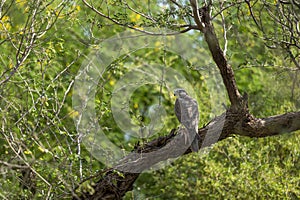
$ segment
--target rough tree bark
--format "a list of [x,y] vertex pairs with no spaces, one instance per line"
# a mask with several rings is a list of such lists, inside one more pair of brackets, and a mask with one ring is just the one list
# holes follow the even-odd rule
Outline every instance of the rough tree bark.
[[[231,104],[226,112],[210,121],[207,125],[199,129],[198,134],[200,135],[199,146],[204,147],[211,145],[234,134],[251,137],[262,137],[271,136],[294,131],[300,129],[300,112],[294,112],[281,115],[264,118],[256,118],[249,112],[248,108],[247,95],[241,95],[238,89],[235,79],[233,69],[228,63],[218,41],[209,13],[210,7],[206,6],[199,9],[196,0],[189,0],[193,10],[193,15],[199,31],[203,33],[214,61],[217,65],[222,76]],[[74,199],[120,199],[124,196],[126,192],[132,190],[134,182],[139,176],[140,172],[161,161],[171,158],[181,156],[180,152],[174,152],[174,146],[178,147],[183,140],[184,131],[173,129],[168,135],[156,139],[142,146],[137,145],[132,152],[134,153],[127,156],[115,167],[107,170],[99,176],[99,179],[93,187],[95,193],[81,192],[80,196],[74,195]],[[154,153],[160,148],[165,148],[163,153],[159,153],[155,154],[155,159],[152,157],[142,156],[150,152]],[[132,169],[137,169],[137,173],[131,172],[126,172],[122,173],[122,171],[132,171]],[[187,149],[184,154],[192,153],[190,149]]]

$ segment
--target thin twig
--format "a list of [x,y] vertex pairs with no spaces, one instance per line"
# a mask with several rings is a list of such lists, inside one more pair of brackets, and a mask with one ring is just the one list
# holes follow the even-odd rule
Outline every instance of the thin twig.
[[103,17],[113,22],[114,24],[129,28],[134,30],[137,31],[144,33],[148,35],[157,36],[161,36],[176,35],[187,32],[195,28],[193,27],[195,26],[190,26],[187,28],[183,30],[179,31],[175,32],[177,31],[166,33],[158,33],[146,31],[142,29],[137,28],[128,24],[124,24],[110,17],[108,13],[108,16],[101,12],[93,6],[89,4],[86,0],[82,0],[84,4],[96,13],[102,17]]

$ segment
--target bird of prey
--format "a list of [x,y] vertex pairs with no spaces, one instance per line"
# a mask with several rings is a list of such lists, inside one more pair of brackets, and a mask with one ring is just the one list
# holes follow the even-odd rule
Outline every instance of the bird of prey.
[[175,104],[175,108],[174,108],[176,116],[179,121],[187,130],[188,135],[185,135],[185,143],[186,145],[188,140],[190,142],[187,144],[191,144],[191,150],[196,153],[199,149],[198,139],[199,140],[198,130],[199,114],[197,101],[188,95],[186,91],[183,89],[179,88],[174,90],[174,94],[177,98]]

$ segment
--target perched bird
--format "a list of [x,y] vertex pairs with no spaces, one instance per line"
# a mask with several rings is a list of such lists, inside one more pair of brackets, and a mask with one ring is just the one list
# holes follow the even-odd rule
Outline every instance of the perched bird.
[[198,130],[199,114],[197,101],[188,95],[186,91],[183,89],[179,88],[174,90],[174,94],[177,98],[175,104],[175,108],[174,108],[176,116],[180,123],[186,128],[188,133],[185,137],[185,144],[187,144],[187,141],[192,141],[191,146],[191,150],[196,153],[199,149],[199,145],[198,143],[199,139]]

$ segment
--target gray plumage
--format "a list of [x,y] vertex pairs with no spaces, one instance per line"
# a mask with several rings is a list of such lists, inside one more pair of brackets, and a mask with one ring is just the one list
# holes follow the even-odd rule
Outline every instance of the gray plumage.
[[197,101],[188,95],[186,91],[183,89],[174,89],[174,94],[177,98],[175,104],[175,114],[180,123],[187,129],[188,135],[185,135],[185,143],[188,141],[192,141],[191,144],[191,150],[196,153],[199,149],[199,139],[198,130],[199,114]]

